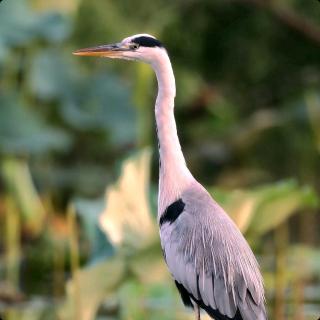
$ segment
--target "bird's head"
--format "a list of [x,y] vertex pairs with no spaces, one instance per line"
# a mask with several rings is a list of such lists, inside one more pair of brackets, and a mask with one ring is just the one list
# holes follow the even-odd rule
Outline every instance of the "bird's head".
[[112,58],[143,61],[143,62],[150,63],[157,60],[157,57],[161,55],[166,52],[161,42],[154,37],[148,34],[137,34],[124,39],[119,43],[97,46],[78,50],[72,53],[76,55],[87,56],[95,56]]

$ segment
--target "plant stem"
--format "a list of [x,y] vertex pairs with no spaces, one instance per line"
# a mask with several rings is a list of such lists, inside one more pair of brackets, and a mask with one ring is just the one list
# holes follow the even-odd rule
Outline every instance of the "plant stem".
[[288,226],[286,222],[282,223],[275,231],[274,235],[275,245],[276,264],[275,277],[275,294],[274,319],[280,320],[284,320],[285,303],[286,273],[286,264],[288,241]]
[[6,196],[6,217],[5,221],[6,225],[5,230],[5,251],[6,253],[5,257],[6,265],[6,278],[8,282],[12,287],[12,288],[17,289],[19,284],[19,260],[21,248],[20,247],[20,223],[19,214],[13,200],[10,196]]
[[67,213],[70,238],[69,238],[71,266],[71,272],[73,280],[74,288],[73,286],[74,308],[74,313],[73,311],[74,320],[81,320],[82,316],[80,312],[81,310],[81,300],[80,283],[78,278],[79,260],[79,253],[78,236],[75,210],[73,206],[69,205]]

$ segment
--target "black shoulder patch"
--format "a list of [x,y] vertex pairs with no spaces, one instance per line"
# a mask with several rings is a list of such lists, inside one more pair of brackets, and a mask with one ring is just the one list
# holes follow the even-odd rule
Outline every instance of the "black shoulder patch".
[[183,211],[185,206],[185,203],[181,200],[183,199],[178,199],[178,200],[174,202],[166,208],[165,212],[162,215],[159,222],[160,226],[164,223],[167,222],[168,222],[171,224],[176,220]]
[[140,45],[140,46],[149,47],[163,47],[162,43],[158,40],[154,38],[146,36],[141,36],[133,39],[132,42],[133,42]]

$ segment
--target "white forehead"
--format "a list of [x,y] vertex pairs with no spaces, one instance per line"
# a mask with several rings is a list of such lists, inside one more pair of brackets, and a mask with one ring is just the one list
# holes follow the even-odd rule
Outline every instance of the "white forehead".
[[130,36],[125,38],[120,42],[125,43],[131,42],[134,38],[141,37],[150,37],[156,39],[154,36],[146,33],[140,33],[142,34],[138,34]]

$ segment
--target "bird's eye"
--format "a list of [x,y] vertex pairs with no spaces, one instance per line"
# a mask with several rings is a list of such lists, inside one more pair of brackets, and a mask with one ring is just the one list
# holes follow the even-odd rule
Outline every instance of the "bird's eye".
[[139,44],[134,43],[130,45],[130,48],[135,50],[139,48]]

